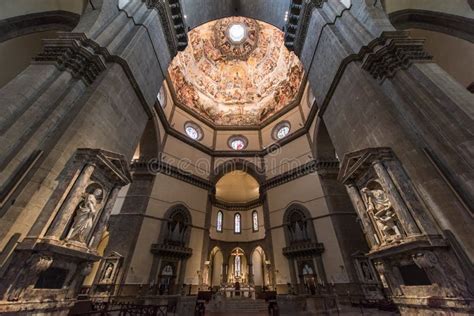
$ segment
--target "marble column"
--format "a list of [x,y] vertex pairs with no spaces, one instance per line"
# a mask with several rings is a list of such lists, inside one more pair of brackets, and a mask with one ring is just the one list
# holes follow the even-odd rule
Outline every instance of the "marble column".
[[[67,190],[68,198],[63,207],[59,209],[52,224],[48,230],[46,236],[50,238],[56,239],[60,239],[65,237],[65,230],[67,226],[70,222],[78,205],[83,197],[82,193],[84,193],[88,183],[90,182],[90,178],[95,169],[95,165],[87,164],[82,171],[77,180],[74,184],[72,188],[68,193]],[[70,183],[65,183],[61,185],[67,186],[71,184]]]
[[380,245],[380,237],[378,237],[374,229],[374,224],[368,215],[366,209],[365,203],[364,203],[357,187],[353,183],[349,183],[351,184],[346,185],[347,191],[350,197],[357,212],[363,228],[366,237],[368,241],[371,246]]

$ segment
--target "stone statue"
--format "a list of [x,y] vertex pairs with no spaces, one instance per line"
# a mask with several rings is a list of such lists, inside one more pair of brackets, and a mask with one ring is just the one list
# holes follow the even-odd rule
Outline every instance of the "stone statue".
[[86,243],[87,236],[92,228],[94,221],[95,217],[98,212],[98,205],[103,193],[102,189],[97,188],[91,193],[86,193],[83,198],[81,202],[80,202],[73,221],[73,224],[67,236],[67,240],[77,241],[82,243]]
[[373,213],[373,216],[386,241],[390,241],[401,238],[401,234],[397,224],[397,216],[393,210],[392,205],[387,195],[383,190],[379,189],[370,190],[367,188],[363,188],[361,191],[364,196],[367,207],[367,212]]
[[373,277],[368,264],[367,262],[361,262],[361,268],[364,279],[364,280],[368,280],[373,281]]
[[102,276],[101,283],[108,283],[112,281],[114,266],[114,264],[112,263],[108,263],[104,271],[103,278]]

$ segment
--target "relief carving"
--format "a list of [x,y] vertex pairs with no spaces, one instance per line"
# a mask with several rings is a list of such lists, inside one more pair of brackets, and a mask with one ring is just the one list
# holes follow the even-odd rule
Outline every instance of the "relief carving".
[[398,225],[398,218],[393,208],[391,201],[385,191],[381,188],[370,189],[365,186],[361,191],[366,207],[366,211],[372,215],[381,234],[384,242],[391,242],[402,238],[401,231]]
[[34,283],[40,273],[48,269],[51,265],[53,261],[53,257],[46,256],[34,255],[29,258],[19,273],[9,289],[8,301],[18,301],[21,297],[22,294],[27,287]]

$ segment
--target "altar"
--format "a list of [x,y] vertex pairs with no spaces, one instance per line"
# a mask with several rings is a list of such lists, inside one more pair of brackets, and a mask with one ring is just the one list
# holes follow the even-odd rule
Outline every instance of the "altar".
[[249,285],[242,285],[239,287],[234,286],[236,285],[228,285],[220,288],[220,290],[219,290],[223,297],[230,298],[237,298],[241,297],[246,298],[251,298],[255,299],[255,288]]

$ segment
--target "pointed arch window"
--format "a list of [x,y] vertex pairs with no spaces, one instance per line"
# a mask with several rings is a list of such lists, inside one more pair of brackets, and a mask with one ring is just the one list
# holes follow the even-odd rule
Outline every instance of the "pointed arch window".
[[252,213],[252,227],[254,232],[258,231],[259,227],[258,218],[258,214],[256,210],[255,209]]
[[238,213],[236,213],[234,217],[234,233],[241,233],[241,215]]
[[222,232],[223,230],[223,215],[222,211],[218,211],[217,215],[216,228],[218,232]]

